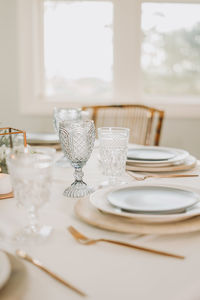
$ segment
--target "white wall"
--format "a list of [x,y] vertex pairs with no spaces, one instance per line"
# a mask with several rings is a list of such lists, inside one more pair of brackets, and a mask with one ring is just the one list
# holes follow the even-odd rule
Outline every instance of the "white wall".
[[[18,50],[17,38],[18,40],[17,31],[17,0],[0,0],[0,119],[1,125],[11,126],[31,132],[53,132],[52,119],[51,117],[45,117],[27,116],[20,114],[19,108],[18,71]],[[189,118],[185,119],[175,119],[165,118],[162,134],[161,145],[187,149],[200,159],[200,135],[199,131],[200,125],[200,119],[193,119]]]

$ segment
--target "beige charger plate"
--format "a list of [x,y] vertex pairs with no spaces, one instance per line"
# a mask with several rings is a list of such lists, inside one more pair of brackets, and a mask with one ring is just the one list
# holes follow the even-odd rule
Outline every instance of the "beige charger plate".
[[139,164],[135,165],[132,162],[131,164],[127,163],[126,168],[128,170],[132,171],[151,172],[169,172],[184,171],[192,169],[196,166],[197,162],[197,159],[193,156],[190,155],[190,156],[185,159],[184,163],[180,164],[176,164],[168,166],[155,166],[155,167],[147,165],[146,166],[142,165],[139,166]]
[[74,208],[76,216],[86,223],[99,228],[111,231],[124,233],[143,234],[176,234],[194,232],[200,230],[200,216],[197,216],[190,219],[179,222],[168,223],[150,224],[144,224],[136,222],[131,219],[102,213],[94,207],[92,205],[88,199],[82,198],[77,201]]

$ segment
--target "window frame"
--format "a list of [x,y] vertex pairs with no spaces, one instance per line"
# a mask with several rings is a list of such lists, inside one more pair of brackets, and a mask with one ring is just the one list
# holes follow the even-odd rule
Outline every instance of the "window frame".
[[51,115],[54,107],[79,107],[89,105],[109,104],[126,103],[135,103],[155,106],[166,111],[168,117],[173,117],[196,118],[200,116],[200,97],[187,97],[181,99],[170,97],[151,97],[142,95],[141,82],[141,71],[140,62],[142,37],[141,26],[141,5],[146,2],[171,3],[195,3],[200,4],[200,0],[166,0],[93,0],[96,1],[112,1],[114,4],[113,21],[113,32],[114,36],[113,41],[113,57],[114,61],[113,76],[114,91],[112,99],[99,102],[99,101],[76,102],[68,100],[64,102],[63,99],[47,98],[42,94],[44,83],[43,68],[42,70],[43,62],[43,0],[18,0],[18,51],[19,57],[19,93],[20,113],[27,115]]

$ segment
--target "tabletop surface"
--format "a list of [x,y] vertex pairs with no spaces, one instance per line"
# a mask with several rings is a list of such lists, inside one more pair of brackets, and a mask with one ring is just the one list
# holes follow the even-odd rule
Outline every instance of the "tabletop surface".
[[[39,259],[47,267],[58,274],[71,283],[82,290],[88,295],[86,299],[103,300],[123,300],[143,299],[162,300],[200,300],[200,287],[199,283],[200,273],[200,233],[198,232],[188,234],[155,236],[151,235],[144,236],[128,234],[115,233],[95,228],[84,223],[75,216],[73,208],[77,200],[67,198],[62,195],[64,190],[73,180],[73,168],[55,168],[53,174],[53,182],[50,202],[41,209],[40,218],[41,223],[50,224],[54,228],[51,236],[46,241],[37,243],[13,243],[10,239],[15,231],[28,221],[26,213],[22,208],[17,208],[15,199],[0,200],[0,249],[7,250],[12,266],[12,274],[8,282],[0,291],[0,299],[7,300],[63,299],[77,300],[82,298],[29,263],[19,259],[15,255],[15,250],[19,248],[25,250],[32,256]],[[69,233],[66,228],[71,225],[83,233],[94,238],[102,237],[137,243],[141,245],[176,253],[186,256],[186,260],[180,260],[104,243],[88,246],[78,244]],[[84,169],[85,180],[88,184],[97,186],[103,178],[101,174],[97,157],[98,149],[94,149],[91,157]],[[174,183],[196,189],[200,188],[200,178],[147,179],[146,183],[152,182],[165,184]]]

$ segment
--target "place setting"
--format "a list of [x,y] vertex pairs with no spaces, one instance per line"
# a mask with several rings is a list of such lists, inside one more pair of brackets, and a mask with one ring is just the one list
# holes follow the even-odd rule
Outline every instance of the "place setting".
[[[181,184],[181,178],[199,177],[199,174],[175,173],[177,167],[179,171],[195,168],[197,160],[185,150],[164,147],[136,146],[128,147],[128,131],[124,128],[99,128],[99,150],[103,173],[107,179],[99,184],[99,189],[90,195],[88,199],[82,199],[78,200],[74,207],[76,215],[85,222],[96,227],[118,232],[144,234],[175,234],[200,230],[200,196],[199,191]],[[146,176],[137,175],[138,180],[130,176],[125,177],[126,171],[129,167],[141,171],[145,171]],[[158,179],[161,178],[169,178],[168,184],[163,184]],[[147,183],[142,181],[149,177],[157,179]],[[169,179],[176,177],[180,180],[175,183]],[[190,159],[193,160],[193,164],[187,165]],[[173,173],[163,174],[168,170]],[[154,174],[153,171],[158,172],[162,174]],[[149,176],[147,171],[151,171]]]
[[[87,164],[94,148],[96,132],[93,120],[71,119],[58,120],[54,115],[54,121],[57,120],[56,130],[65,157],[74,169],[74,181],[61,192],[64,197],[63,201],[73,202],[73,212],[78,219],[94,227],[114,233],[126,234],[151,235],[179,234],[193,232],[200,230],[200,191],[182,185],[174,183],[161,184],[158,178],[162,177],[195,177],[199,174],[177,174],[175,167],[186,168],[186,161],[192,156],[185,150],[161,147],[128,146],[130,129],[121,127],[101,127],[97,129],[98,135],[98,146],[101,168],[96,171],[99,182],[96,189],[85,182],[82,168]],[[9,174],[6,174],[4,180],[13,179],[9,186],[9,192],[13,194],[12,185],[18,205],[26,209],[29,219],[28,223],[12,236],[13,245],[27,245],[33,243],[44,243],[52,234],[53,228],[51,224],[46,225],[37,218],[42,206],[49,201],[55,163],[55,149],[38,146],[26,145],[26,147],[12,149],[7,157],[7,163]],[[102,237],[98,238],[83,233],[71,221],[69,226],[64,229],[65,233],[70,235],[78,243],[82,245],[93,245],[101,242],[145,252],[177,259],[184,260],[186,256],[171,250],[167,251],[161,248],[145,246],[137,242],[124,241],[122,237],[118,239],[106,238]],[[15,256],[29,262],[69,288],[75,293],[85,297],[86,293],[62,278],[48,267],[26,251],[15,247]],[[0,262],[4,266],[2,279],[0,274],[0,287],[6,284],[12,271],[10,267],[9,258],[5,252],[0,253]],[[142,180],[137,180],[135,175],[127,173],[127,166],[136,167],[142,172],[145,168],[145,175],[138,175]],[[173,168],[168,176],[162,171],[154,171],[162,174],[155,175],[151,169],[162,170],[160,169]],[[98,160],[97,151],[93,151],[94,159]],[[151,176],[153,181],[143,181]],[[98,175],[102,172],[103,177]],[[152,172],[149,176],[148,170]]]
[[139,147],[129,147],[127,155],[127,163],[126,169],[130,171],[147,172],[174,172],[192,170],[197,164],[197,159],[187,151],[180,149],[166,147],[152,146],[141,146]]

